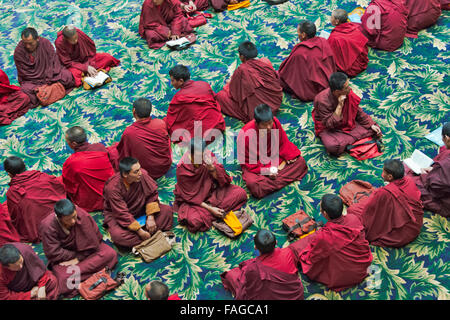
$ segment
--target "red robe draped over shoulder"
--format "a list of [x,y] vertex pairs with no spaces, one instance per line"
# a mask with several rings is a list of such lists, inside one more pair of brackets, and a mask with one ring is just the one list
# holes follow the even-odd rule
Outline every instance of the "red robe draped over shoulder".
[[[225,123],[220,106],[214,98],[214,93],[210,85],[206,82],[189,80],[184,83],[182,88],[175,94],[170,103],[165,120],[167,124],[167,128],[173,142],[184,140],[188,141],[196,135],[208,141],[206,137],[212,128],[223,132],[225,129]],[[198,122],[198,127],[194,126],[196,121]],[[178,129],[185,129],[181,130],[175,131]]]
[[14,120],[23,115],[27,112],[30,107],[30,99],[27,94],[21,91],[20,87],[11,85],[8,77],[4,71],[0,69],[0,125],[7,125],[11,124]]
[[101,143],[93,144],[86,142],[75,149],[75,153],[64,162],[62,170],[62,177],[65,188],[69,197],[74,203],[88,212],[99,211],[103,210],[103,190],[105,182],[115,173],[110,162],[106,148]]
[[332,73],[336,72],[336,64],[333,52],[327,40],[321,37],[315,37],[298,43],[292,50],[290,54],[281,64],[278,71],[283,89],[289,93],[293,92],[296,97],[303,101],[312,101],[317,94],[323,90],[329,87],[328,81]]
[[333,95],[330,88],[328,88],[318,94],[314,100],[314,106],[312,114],[316,136],[321,139],[328,153],[338,155],[344,152],[347,145],[350,145],[359,140],[376,134],[371,128],[372,125],[376,124],[369,115],[364,112],[359,106],[361,99],[352,91],[347,95],[340,119],[334,115],[338,102],[337,98]]
[[172,153],[170,139],[165,121],[158,119],[147,118],[138,120],[124,130],[120,141],[117,147],[120,160],[126,157],[133,157],[139,160],[140,165],[145,169],[152,178],[156,180],[165,174],[169,170],[172,163]]
[[394,51],[402,46],[407,29],[408,11],[405,0],[372,0],[361,18],[361,30],[368,39],[368,45],[370,47],[387,51]]
[[59,264],[76,258],[80,261],[77,265],[81,282],[85,280],[95,273],[106,267],[113,268],[118,261],[116,252],[112,248],[102,241],[102,236],[94,219],[84,210],[76,205],[77,219],[75,225],[69,230],[63,228],[54,212],[43,220],[39,228],[39,232],[42,238],[43,250],[49,262],[49,267],[52,271],[58,280],[59,286],[59,294],[65,295],[71,297],[77,294],[77,288],[72,288],[69,284],[74,283],[69,278],[74,276],[74,272],[70,266],[62,266]]
[[103,69],[109,71],[111,67],[114,67],[120,64],[120,61],[107,53],[97,53],[94,41],[82,31],[78,29],[76,29],[78,36],[78,42],[74,46],[65,40],[62,31],[58,32],[55,44],[57,54],[63,66],[67,68],[72,74],[74,78],[76,87],[81,86],[82,82],[81,81],[83,74],[87,74],[88,66],[91,66],[98,70],[99,69]]
[[12,245],[18,250],[23,258],[23,266],[21,270],[17,271],[12,271],[0,264],[0,300],[31,300],[31,290],[36,286],[40,288],[45,286],[46,296],[46,300],[56,300],[58,296],[58,283],[55,277],[51,272],[47,270],[43,262],[33,250],[31,246],[21,243],[9,243]]
[[0,247],[2,247],[5,243],[12,242],[20,242],[20,238],[11,220],[6,203],[2,204],[1,202],[0,205]]
[[196,168],[190,161],[190,152],[187,152],[183,157],[178,165],[176,170],[177,182],[174,192],[175,198],[174,209],[178,214],[179,224],[186,225],[189,231],[194,233],[199,231],[201,232],[209,230],[216,219],[208,210],[200,206],[202,202],[207,203],[214,207],[218,207],[226,212],[239,210],[247,201],[247,194],[245,190],[238,186],[231,184],[232,179],[228,174],[222,165],[218,163],[214,155],[211,153],[217,173],[217,180],[212,177],[205,165],[203,164]]
[[[278,119],[274,116],[272,129],[273,135],[273,142],[272,139],[272,134],[268,133],[265,139],[261,137],[255,120],[251,121],[244,126],[239,133],[238,138],[238,160],[241,165],[243,173],[243,178],[249,190],[254,197],[261,198],[280,189],[293,182],[301,180],[306,174],[308,169],[299,149],[288,138]],[[295,159],[298,159],[294,162],[286,165],[277,175],[274,180],[268,177],[270,167],[274,166],[278,167],[283,161],[287,161]],[[264,142],[267,147],[267,154],[265,150]],[[275,133],[279,133],[277,138]]]
[[301,266],[303,273],[312,280],[324,284],[330,289],[336,291],[340,291],[357,285],[362,282],[368,274],[367,269],[370,265],[373,259],[368,241],[365,238],[364,228],[357,216],[349,214],[336,219],[330,220],[320,229],[314,233],[293,243],[289,246],[297,257]]
[[439,18],[441,14],[441,5],[440,0],[406,0],[406,6],[409,12],[408,17],[406,37],[417,38],[417,35],[420,30],[425,29],[435,24]]
[[239,266],[220,275],[225,289],[231,291],[236,300],[304,300],[304,291],[302,283],[298,273],[295,257],[290,248],[277,248],[271,253],[263,254],[256,258],[245,261],[239,264]]
[[415,240],[420,233],[421,228],[423,224],[423,206],[420,197],[420,193],[413,180],[409,177],[406,177],[393,181],[386,186],[378,189],[374,192],[365,200],[351,206],[347,209],[347,213],[360,216],[364,225],[366,234],[366,239],[373,245],[385,247],[402,247]]
[[6,194],[8,209],[12,222],[20,236],[22,242],[32,242],[37,243],[41,241],[38,233],[38,229],[40,222],[53,211],[55,203],[60,200],[66,198],[66,194],[63,183],[57,177],[35,170],[31,170],[15,175],[11,180],[9,184],[9,188]]
[[160,49],[169,39],[168,37],[170,31],[172,35],[184,36],[193,32],[192,28],[189,24],[181,9],[179,0],[166,0],[159,6],[155,5],[152,0],[145,0],[142,6],[139,25],[139,35],[146,40],[150,49]]
[[35,107],[39,105],[39,101],[36,96],[35,89],[41,86],[59,82],[65,87],[67,94],[71,91],[75,84],[74,79],[70,71],[61,65],[60,61],[51,42],[44,38],[40,37],[36,51],[32,54],[27,51],[22,40],[18,44],[14,52],[14,60],[16,65],[18,76],[18,80],[21,86],[21,90],[29,96],[31,102],[31,106]]
[[337,70],[344,72],[350,77],[354,77],[366,69],[369,61],[368,56],[368,49],[367,44],[368,40],[360,30],[359,24],[351,22],[348,22],[337,25],[332,31],[328,39],[330,46],[333,51],[335,60],[336,62]]

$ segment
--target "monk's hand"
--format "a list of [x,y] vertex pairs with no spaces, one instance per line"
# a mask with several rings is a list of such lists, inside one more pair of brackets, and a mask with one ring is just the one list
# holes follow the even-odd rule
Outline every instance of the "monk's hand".
[[94,77],[98,74],[97,70],[93,67],[92,66],[88,66],[87,72],[90,77]]
[[38,293],[39,289],[40,288],[36,286],[34,287],[33,287],[30,293],[30,298],[33,299],[37,298]]
[[377,136],[381,136],[382,134],[381,129],[376,125],[372,125],[371,128],[377,135]]
[[67,261],[59,263],[60,266],[68,266],[75,265],[79,263],[79,260],[76,258],[73,259],[68,261]]
[[155,220],[153,216],[152,215],[148,215],[150,216],[147,216],[146,224],[146,228],[150,234],[154,234],[157,230],[157,228]]
[[188,6],[190,11],[187,12],[193,12],[197,10],[197,8],[193,1],[189,1],[189,6]]
[[430,172],[433,168],[434,167],[429,167],[425,168],[421,168],[421,172],[422,174],[426,174]]
[[179,35],[172,35],[170,36],[171,40],[175,40],[179,39]]
[[216,169],[213,163],[213,160],[211,154],[207,152],[205,152],[203,158],[205,166],[207,167],[208,171],[215,171]]
[[296,158],[289,160],[286,161],[286,164],[289,165],[295,162],[297,162],[295,161],[299,158],[297,156]]
[[37,300],[46,300],[46,290],[45,286],[38,288],[37,296]]
[[146,240],[150,238],[151,236],[149,232],[147,232],[141,228],[137,232],[138,236],[143,240]]
[[239,2],[236,0],[230,0],[229,4],[236,4]]
[[215,217],[219,218],[223,218],[225,214],[225,211],[224,210],[217,207],[212,207],[211,206],[210,211]]

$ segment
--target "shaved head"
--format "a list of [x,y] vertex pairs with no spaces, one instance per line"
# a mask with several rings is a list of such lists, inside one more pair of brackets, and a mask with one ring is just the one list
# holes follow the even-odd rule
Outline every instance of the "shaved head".
[[340,9],[336,9],[332,12],[332,16],[335,19],[337,24],[339,24],[346,23],[348,19],[348,14],[346,10]]
[[62,33],[64,37],[69,39],[76,35],[77,33],[76,29],[74,25],[68,25],[63,28]]

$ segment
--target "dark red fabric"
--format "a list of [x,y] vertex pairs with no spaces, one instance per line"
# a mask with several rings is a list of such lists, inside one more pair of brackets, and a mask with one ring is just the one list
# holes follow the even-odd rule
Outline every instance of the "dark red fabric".
[[106,149],[102,144],[97,148],[93,145],[92,149],[102,149],[105,151],[79,151],[74,153],[64,162],[62,170],[62,176],[66,191],[71,200],[77,205],[87,211],[90,212],[103,210],[103,190],[105,182],[114,174]]
[[178,165],[176,170],[177,182],[174,192],[175,198],[174,207],[174,211],[178,212],[178,217],[179,223],[186,226],[190,232],[201,232],[209,230],[216,219],[209,211],[199,206],[203,202],[208,203],[212,206],[221,208],[226,212],[238,210],[247,202],[247,195],[245,190],[240,187],[231,184],[232,179],[221,164],[217,163],[215,156],[211,153],[217,173],[217,180],[212,177],[204,164],[196,168],[190,161],[190,152],[187,152],[183,157]]
[[406,6],[409,12],[408,17],[407,33],[406,36],[413,38],[417,38],[417,35],[420,30],[428,28],[436,23],[441,14],[441,5],[440,0],[429,0],[425,1],[421,0],[406,0]]
[[0,205],[0,247],[9,242],[18,242],[20,241],[20,237],[12,223],[8,210],[6,203],[2,204],[1,202]]
[[23,92],[22,92],[18,86],[10,85],[9,79],[5,72],[0,69],[0,125],[7,125],[12,123],[13,121],[27,112],[30,106],[30,98]]
[[353,146],[349,151],[349,155],[360,161],[373,158],[382,155],[382,152],[379,151],[379,148],[377,144],[372,137],[368,137],[357,141],[351,146]]
[[440,0],[441,8],[443,10],[450,10],[450,0]]
[[74,86],[75,82],[73,77],[69,70],[62,66],[53,46],[51,42],[44,38],[40,37],[38,47],[32,56],[25,48],[23,41],[20,41],[14,52],[14,60],[17,68],[18,80],[21,86],[21,90],[29,96],[32,107],[38,106],[39,102],[35,93],[35,89],[46,84],[51,84],[59,81],[66,89],[66,94],[69,93]]
[[126,157],[133,157],[139,160],[140,165],[145,169],[152,178],[156,180],[165,174],[169,170],[172,163],[172,154],[170,140],[165,121],[158,119],[153,119],[149,118],[136,121],[131,125],[125,129],[117,148],[119,155],[119,159]]
[[298,43],[293,49],[290,54],[281,64],[278,71],[282,86],[285,90],[293,92],[297,98],[303,101],[312,101],[317,94],[323,90],[329,87],[328,80],[332,73],[336,72],[336,64],[333,52],[327,40],[321,37],[315,37]]
[[[214,98],[214,93],[210,86],[207,82],[189,80],[184,83],[182,88],[175,94],[170,103],[165,119],[168,131],[174,141],[173,133],[178,129],[184,129],[188,131],[190,135],[186,140],[190,140],[195,135],[202,135],[202,138],[205,138],[205,134],[211,129],[216,129],[223,132],[225,129],[225,123],[220,106]],[[199,121],[201,125],[201,130],[194,132],[194,121]]]
[[378,189],[372,193],[370,197],[357,204],[352,205],[347,209],[347,213],[360,216],[364,225],[366,234],[366,239],[373,245],[387,247],[402,247],[415,240],[420,233],[421,228],[423,224],[423,206],[420,197],[420,193],[413,180],[409,177],[405,177],[401,179],[393,181],[386,186]]
[[174,294],[170,296],[169,296],[167,300],[183,300],[177,295],[179,294]]
[[368,49],[367,44],[368,40],[360,30],[359,24],[351,22],[343,23],[335,27],[332,31],[328,39],[330,46],[333,51],[337,69],[345,73],[350,77],[354,77],[366,69],[369,61],[368,56]]
[[6,193],[8,209],[12,222],[20,236],[22,242],[32,242],[36,243],[41,241],[38,232],[38,228],[41,221],[53,211],[55,202],[67,197],[64,186],[56,177],[34,170],[30,170],[17,175],[12,178],[9,184],[10,187]]
[[145,0],[141,9],[141,12],[139,26],[139,35],[146,40],[150,49],[158,49],[165,45],[165,42],[169,40],[168,37],[170,30],[172,35],[184,36],[193,32],[192,28],[189,24],[187,19],[183,14],[178,0],[166,0],[159,6],[155,5],[152,0]]
[[221,91],[217,93],[216,98],[220,105],[222,113],[236,118],[246,123],[254,119],[254,108],[263,103],[270,106],[274,115],[276,114],[282,102],[283,95],[278,74],[273,68],[269,60],[265,58],[261,59],[251,59],[241,64],[236,70],[231,78],[229,85],[225,86]]
[[337,219],[330,220],[320,229],[314,233],[291,244],[290,247],[298,258],[303,272],[310,280],[325,284],[330,290],[339,291],[352,287],[361,283],[368,274],[367,269],[370,265],[373,259],[368,241],[365,238],[364,228],[357,216],[348,214]]
[[[361,18],[361,30],[368,39],[368,46],[379,49],[389,51],[394,51],[402,46],[407,29],[408,11],[405,0],[372,0]],[[377,13],[381,13],[380,24],[380,28],[375,27],[374,24],[377,18],[375,17]]]

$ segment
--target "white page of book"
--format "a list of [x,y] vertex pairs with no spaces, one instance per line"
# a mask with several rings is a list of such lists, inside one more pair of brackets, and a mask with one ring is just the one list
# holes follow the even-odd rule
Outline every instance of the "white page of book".
[[442,130],[443,126],[441,126],[429,134],[425,136],[425,138],[435,143],[440,147],[441,147],[445,144],[444,143],[442,140]]
[[416,149],[411,156],[411,157],[404,160],[403,161],[407,166],[417,174],[421,174],[421,169],[429,167],[433,164],[433,160],[420,151]]
[[185,43],[190,43],[188,39],[185,37],[181,37],[183,38],[180,38],[176,40],[171,40],[166,42],[166,43],[168,46],[172,46],[181,45]]
[[92,86],[95,86],[103,84],[106,79],[108,79],[109,76],[105,73],[101,71],[99,71],[95,77],[85,77],[84,80],[86,82]]

